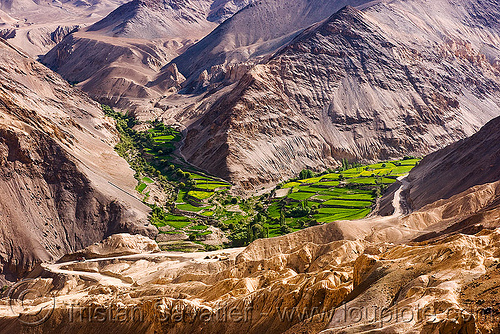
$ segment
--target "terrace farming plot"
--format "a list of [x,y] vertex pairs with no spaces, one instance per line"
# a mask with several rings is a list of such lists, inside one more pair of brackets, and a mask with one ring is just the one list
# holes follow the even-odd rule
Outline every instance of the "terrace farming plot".
[[[107,115],[115,118],[121,141],[116,146],[117,153],[127,160],[136,173],[137,191],[144,196],[143,200],[152,207],[150,222],[158,227],[164,240],[167,233],[174,239],[176,234],[185,239],[188,234],[190,241],[178,239],[178,249],[199,250],[205,235],[212,233],[208,225],[220,228],[232,242],[232,246],[244,246],[258,238],[271,237],[286,234],[306,227],[342,219],[359,219],[368,215],[376,199],[390,183],[396,182],[396,178],[409,172],[420,160],[409,157],[404,160],[385,162],[363,166],[359,165],[352,166],[344,160],[343,167],[320,174],[316,174],[310,170],[301,171],[299,178],[292,179],[271,193],[247,198],[241,198],[230,193],[231,184],[217,177],[208,175],[191,165],[175,153],[179,147],[182,139],[182,133],[157,121],[142,123],[128,116],[115,112],[109,107],[102,107]],[[133,130],[140,128],[149,128],[144,131]]]
[[[300,220],[313,218],[319,223],[329,222],[340,219],[345,220],[361,219],[370,213],[371,209],[377,198],[387,186],[395,182],[397,177],[406,174],[418,163],[419,159],[407,159],[396,161],[384,162],[363,166],[359,166],[302,179],[294,179],[284,184],[282,188],[292,188],[292,192],[279,202],[274,202],[268,206],[268,216],[273,219],[278,219],[284,212],[287,217],[294,216],[286,220],[288,225],[294,229]],[[273,233],[277,231],[278,227],[271,225]]]

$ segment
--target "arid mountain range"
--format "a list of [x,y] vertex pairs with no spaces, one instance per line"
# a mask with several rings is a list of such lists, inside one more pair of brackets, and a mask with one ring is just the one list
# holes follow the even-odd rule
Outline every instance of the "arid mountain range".
[[[146,333],[410,333],[499,334],[500,228],[500,5],[494,0],[135,0],[0,0],[0,333]],[[360,214],[333,219],[325,212],[342,211]],[[367,183],[345,176],[350,169]]]
[[[493,117],[498,116],[499,90],[499,10],[489,1],[435,1],[431,4],[419,0],[362,2],[326,1],[311,2],[305,1],[283,2],[270,0],[251,3],[216,27],[221,20],[209,20],[210,13],[201,5],[156,6],[147,2],[131,2],[84,31],[71,34],[45,56],[43,62],[98,100],[130,112],[143,120],[159,118],[186,128],[187,140],[182,152],[191,163],[248,189],[271,185],[293,175],[305,167],[319,169],[336,164],[343,158],[364,161],[393,158],[407,154],[423,155],[472,134]],[[177,14],[183,28],[157,23],[150,29],[143,29],[142,18],[155,15],[167,18]],[[158,41],[161,31],[176,30]],[[147,42],[136,41],[149,31]],[[216,28],[203,39],[211,26]]]

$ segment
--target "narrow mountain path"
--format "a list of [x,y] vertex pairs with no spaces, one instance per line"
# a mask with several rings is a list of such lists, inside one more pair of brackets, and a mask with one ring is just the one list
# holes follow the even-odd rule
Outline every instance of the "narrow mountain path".
[[226,256],[229,255],[236,255],[241,252],[244,248],[234,248],[208,252],[196,252],[192,253],[172,252],[152,252],[137,254],[89,259],[84,262],[72,261],[61,263],[55,263],[53,264],[45,263],[41,266],[48,271],[54,273],[79,276],[85,278],[98,281],[100,284],[127,287],[133,286],[128,280],[123,280],[115,276],[111,276],[98,272],[84,271],[80,270],[62,269],[62,268],[76,264],[81,263],[98,262],[114,260],[138,260],[152,258],[164,257],[166,261],[172,262],[172,268],[181,267],[189,263],[198,263],[219,261],[214,255]]
[[398,190],[394,193],[394,197],[392,203],[393,208],[394,206],[394,211],[392,215],[392,217],[398,217],[404,215],[407,211],[407,207],[406,202],[402,195],[403,191],[405,191],[408,187],[410,183],[407,180],[407,178],[408,174],[407,174],[397,178],[397,180],[401,182],[401,185]]

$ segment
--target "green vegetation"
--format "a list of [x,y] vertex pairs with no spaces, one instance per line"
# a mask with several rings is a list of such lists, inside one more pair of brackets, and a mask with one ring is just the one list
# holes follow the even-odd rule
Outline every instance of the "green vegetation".
[[141,193],[144,191],[147,186],[145,183],[140,183],[136,188],[137,191]]
[[[369,165],[363,165],[342,160],[342,166],[334,170],[330,169],[319,174],[307,169],[301,171],[298,177],[279,185],[270,193],[245,199],[230,194],[231,184],[223,180],[206,174],[185,162],[176,152],[182,137],[181,132],[158,121],[140,123],[131,117],[115,112],[107,106],[102,106],[105,114],[116,119],[116,126],[121,138],[115,149],[133,168],[138,182],[136,190],[143,195],[143,199],[152,209],[150,220],[162,233],[173,235],[185,233],[189,236],[189,241],[177,241],[167,244],[162,243],[162,249],[192,251],[203,249],[209,250],[217,247],[202,244],[204,238],[213,232],[207,229],[209,225],[220,228],[232,242],[229,246],[244,246],[256,239],[282,235],[308,227],[338,220],[353,220],[362,218],[369,214],[376,200],[391,183],[395,182],[398,177],[408,173],[420,160],[410,156],[397,161],[386,161]],[[166,194],[166,201],[159,202],[158,198],[165,198],[156,194],[158,188]],[[281,188],[283,197],[275,198],[275,192]]]

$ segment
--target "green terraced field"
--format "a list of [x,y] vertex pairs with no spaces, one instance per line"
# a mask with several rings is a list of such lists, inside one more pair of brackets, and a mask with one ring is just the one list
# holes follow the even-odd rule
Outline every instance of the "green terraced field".
[[176,229],[182,229],[191,224],[191,221],[181,221],[177,220],[169,221],[167,219],[166,224]]
[[214,194],[214,192],[196,191],[189,191],[187,194],[192,197],[200,200],[204,200],[209,198],[213,196]]
[[300,183],[315,183],[319,182],[322,178],[321,176],[319,177],[309,178],[307,179],[299,180]]
[[333,196],[325,195],[317,195],[312,198],[322,201],[327,201],[334,198]]
[[297,192],[295,193],[289,194],[287,197],[291,199],[301,201],[309,198],[313,196],[316,193],[308,192]]
[[324,206],[331,206],[352,207],[358,207],[363,208],[368,207],[372,205],[372,202],[368,201],[350,200],[346,200],[332,199],[321,204]]
[[197,183],[194,187],[200,189],[213,190],[221,188],[227,188],[231,186],[229,184],[217,183]]
[[285,184],[281,187],[284,188],[292,188],[298,186],[300,186],[301,183],[299,182],[289,182]]
[[340,173],[328,173],[330,174],[326,174],[321,177],[321,179],[326,180],[338,180],[340,177]]
[[341,183],[338,181],[322,181],[324,182],[320,182],[313,184],[316,185],[317,185],[321,187],[335,187],[339,185]]
[[[371,207],[380,191],[396,181],[396,177],[407,173],[418,163],[419,159],[405,159],[407,160],[391,161],[356,167],[303,179],[293,180],[284,184],[281,188],[292,188],[292,193],[280,200],[288,200],[284,210],[290,211],[289,215],[296,217],[306,213],[305,208],[313,212],[312,216],[320,223],[343,219],[361,219],[371,212]],[[268,216],[274,219],[280,218],[280,204],[275,202],[268,206]],[[297,221],[303,218],[287,218],[287,224],[295,230]],[[270,233],[279,235],[279,226],[271,225]]]
[[144,183],[140,183],[136,188],[136,190],[140,193],[142,193],[145,189],[148,186]]
[[206,211],[200,214],[207,217],[210,217],[214,215],[216,213],[213,211]]
[[202,210],[206,208],[202,207],[197,207],[187,203],[185,204],[177,204],[177,209],[185,211],[198,212]]
[[309,192],[316,193],[322,189],[323,188],[319,188],[312,186],[298,186],[300,187],[295,187],[293,190],[293,192]]
[[144,177],[142,180],[143,182],[148,183],[153,183],[153,180],[148,177]]
[[[320,214],[314,216],[318,222],[326,223],[327,222],[332,222],[338,220],[352,220],[361,219],[370,213],[370,209],[353,209],[349,210],[345,209],[336,209],[325,208],[319,210]],[[340,212],[339,210],[344,210]]]
[[198,225],[190,227],[190,230],[205,230],[209,227],[205,225]]

